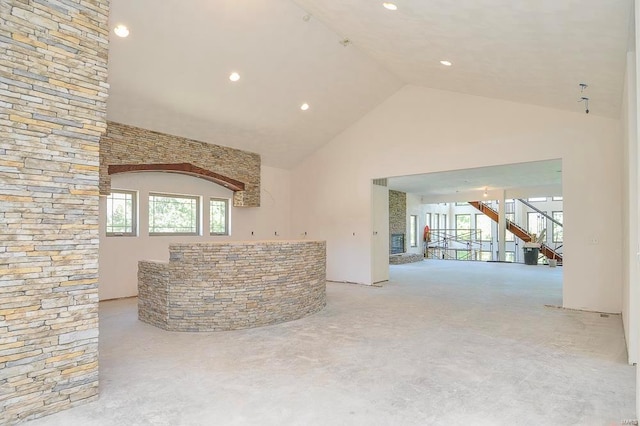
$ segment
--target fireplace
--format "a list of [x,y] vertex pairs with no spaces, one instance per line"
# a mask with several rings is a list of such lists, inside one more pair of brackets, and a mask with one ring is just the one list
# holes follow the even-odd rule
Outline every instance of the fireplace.
[[393,254],[397,254],[404,253],[405,251],[405,234],[392,234],[391,237],[391,248],[390,253]]

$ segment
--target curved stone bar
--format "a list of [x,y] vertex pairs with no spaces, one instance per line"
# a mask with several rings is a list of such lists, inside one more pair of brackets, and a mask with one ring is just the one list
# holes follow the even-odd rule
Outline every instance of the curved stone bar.
[[299,240],[295,241],[232,241],[226,242],[170,244],[170,262],[139,261],[138,280],[138,316],[141,321],[172,331],[220,331],[256,327],[298,319],[321,310],[326,305],[326,243],[322,241]]

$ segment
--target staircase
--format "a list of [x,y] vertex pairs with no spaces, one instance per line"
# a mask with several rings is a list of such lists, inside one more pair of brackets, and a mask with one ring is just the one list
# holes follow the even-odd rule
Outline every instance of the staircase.
[[[506,223],[507,229],[518,238],[525,242],[532,242],[532,236],[523,228],[511,221],[507,220]],[[473,206],[494,221],[499,222],[499,216],[498,212],[487,205],[479,201],[470,201],[469,204]],[[557,260],[558,264],[562,264],[562,255],[558,253],[548,246],[542,243],[540,250],[548,259],[553,259]]]

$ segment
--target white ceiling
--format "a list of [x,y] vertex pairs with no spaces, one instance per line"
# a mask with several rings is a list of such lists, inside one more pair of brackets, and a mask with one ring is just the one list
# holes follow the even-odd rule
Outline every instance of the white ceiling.
[[[378,0],[162,0],[111,0],[111,24],[124,23],[132,30],[128,39],[110,38],[108,119],[260,153],[264,164],[289,169],[407,83],[581,112],[578,83],[587,82],[591,113],[613,117],[619,116],[631,4],[631,0],[398,0],[398,11],[386,11]],[[241,80],[233,85],[227,78],[232,70],[241,73]],[[448,69],[438,63],[443,58],[455,63]],[[311,105],[310,111],[302,112],[298,106],[306,101]],[[353,42],[345,48],[338,42],[346,37]],[[302,19],[308,12],[314,15],[308,20]]]
[[[561,191],[562,183],[562,161],[554,160],[531,162],[451,171],[416,175],[388,178],[387,186],[391,189],[437,199],[443,195],[455,197],[456,192],[462,195],[460,201],[466,201],[463,196],[473,193],[480,193],[484,191],[523,189],[536,187],[555,188]],[[562,194],[558,192],[551,194],[547,193],[535,195],[545,196]]]
[[[288,169],[317,149],[401,87],[401,80],[359,50],[339,44],[339,37],[316,19],[302,20],[306,13],[290,0],[246,0],[240,1],[182,0],[111,0],[111,28],[120,22],[130,27],[130,36],[123,40],[111,34],[109,58],[110,90],[107,113],[110,120],[259,153],[264,164]],[[227,77],[234,70],[242,76],[239,82],[231,83]],[[299,108],[303,102],[309,103],[310,109],[304,113]]]

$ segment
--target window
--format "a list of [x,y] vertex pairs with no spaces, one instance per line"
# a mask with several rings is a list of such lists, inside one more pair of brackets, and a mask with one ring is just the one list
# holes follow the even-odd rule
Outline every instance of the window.
[[531,202],[542,202],[547,201],[547,197],[531,197],[533,198],[528,198],[528,201]]
[[210,198],[210,235],[229,235],[229,199],[224,199]]
[[[530,234],[535,234],[536,238],[540,237],[543,231],[546,231],[546,218],[540,214],[536,212],[528,212],[527,216],[528,222],[527,229]],[[546,241],[546,237],[542,239]]]
[[438,229],[439,227],[440,215],[437,213],[435,213],[434,216],[433,227],[431,228],[435,229]]
[[476,214],[475,219],[476,217],[476,227],[477,231],[475,236],[477,240],[486,241],[492,241],[492,222],[490,218],[484,214]]
[[456,256],[456,260],[470,260],[470,251],[468,250],[455,250]]
[[149,235],[156,235],[178,234],[183,235],[199,235],[200,198],[196,196],[170,195],[163,194],[149,194]]
[[[506,242],[510,242],[515,241],[515,239],[514,234],[507,230],[506,229],[505,236],[505,240]],[[505,213],[506,220],[515,223],[515,213]]]
[[477,260],[484,261],[491,261],[492,259],[492,252],[490,251],[480,251],[479,254],[479,259]]
[[[554,243],[559,243],[563,242],[563,227],[556,224],[556,223],[552,222],[552,234]],[[553,219],[557,220],[558,222],[563,223],[563,211],[553,211],[552,214]]]
[[137,216],[136,211],[136,193],[133,191],[114,190],[107,196],[106,219],[106,236],[136,236],[136,220]]
[[426,213],[425,216],[425,225],[430,227],[430,229],[432,228],[431,223],[431,213]]
[[447,229],[448,226],[447,221],[447,214],[442,214],[442,218],[441,227],[443,229]]
[[471,219],[471,214],[455,214],[456,224],[456,237],[459,239],[470,239]]
[[505,251],[505,261],[510,262],[515,262],[515,252],[511,251]]
[[563,201],[563,196],[556,196],[552,197],[552,200],[555,201]]
[[467,206],[469,205],[468,202],[457,202],[456,201],[455,206]]
[[418,243],[418,219],[417,215],[411,215],[410,218],[410,246],[413,247],[417,247]]

